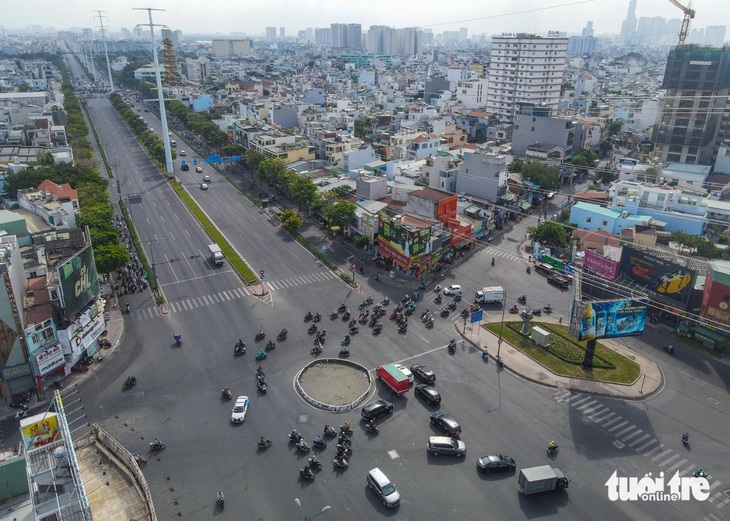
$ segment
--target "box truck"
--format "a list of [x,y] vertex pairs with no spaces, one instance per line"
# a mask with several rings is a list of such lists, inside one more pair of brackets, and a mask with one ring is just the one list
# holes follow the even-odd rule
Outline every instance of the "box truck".
[[494,287],[484,287],[480,290],[475,292],[475,303],[481,304],[494,303],[502,303],[504,298],[504,289],[500,286],[496,286]]
[[554,491],[558,491],[567,488],[569,483],[567,479],[559,468],[553,468],[548,465],[522,469],[518,479],[518,485],[523,494],[528,495],[545,492]]
[[400,395],[408,392],[410,386],[408,377],[401,372],[394,364],[380,365],[376,370],[376,374],[395,394]]
[[220,247],[216,244],[211,244],[207,246],[209,248],[211,261],[216,265],[223,265],[224,256],[222,252]]

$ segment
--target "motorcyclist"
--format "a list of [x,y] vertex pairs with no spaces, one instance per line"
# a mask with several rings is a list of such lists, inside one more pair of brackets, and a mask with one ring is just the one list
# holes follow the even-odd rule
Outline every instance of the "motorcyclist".
[[682,436],[682,440],[684,444],[688,443],[689,435],[689,433],[685,432]]
[[348,421],[344,421],[343,425],[343,429],[345,430],[349,430],[350,428],[349,422]]
[[127,377],[126,382],[127,385],[131,385],[132,383],[136,381],[136,379],[135,377],[130,375],[130,376]]
[[229,388],[228,387],[224,387],[222,390],[222,394],[227,395],[225,396],[230,396],[231,394],[231,392]]
[[495,264],[495,258],[493,257],[491,261],[492,266],[496,265]]
[[220,491],[218,491],[217,496],[217,501],[221,504],[225,503],[224,502],[224,494]]
[[127,315],[128,314],[131,312],[131,308],[129,304],[127,303],[125,307]]
[[264,371],[262,366],[260,364],[257,369],[257,375],[264,375]]
[[317,435],[314,440],[313,442],[316,444],[319,444],[323,442],[323,441],[320,435]]
[[368,429],[372,431],[375,431],[377,428],[374,420],[372,419],[370,419],[366,424]]
[[281,336],[287,336],[288,334],[288,330],[284,328],[284,329],[281,330],[280,335]]
[[294,429],[290,435],[290,438],[293,439],[297,440],[301,440],[302,438],[301,434],[295,429],[295,431]]
[[239,338],[236,344],[236,347],[241,347],[245,344],[244,343],[241,338]]
[[162,441],[155,437],[153,441],[153,445],[156,446],[161,446],[163,445]]
[[548,450],[554,451],[555,450],[558,448],[557,443],[556,445],[554,441],[551,441],[548,446]]
[[269,440],[265,436],[261,436],[260,440],[259,445],[264,446],[268,444]]
[[298,448],[304,450],[306,447],[306,441],[302,438],[301,437],[297,443]]

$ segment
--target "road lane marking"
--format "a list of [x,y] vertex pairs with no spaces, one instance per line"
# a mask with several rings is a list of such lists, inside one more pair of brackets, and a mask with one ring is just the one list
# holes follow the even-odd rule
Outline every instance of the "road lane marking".
[[652,461],[656,462],[660,459],[673,452],[672,449],[668,449],[653,458],[652,457]]
[[630,426],[626,428],[615,434],[616,437],[619,437],[626,433],[631,431],[634,429],[636,429],[636,426],[632,425],[630,425]]
[[644,434],[644,435],[638,438],[628,445],[633,448],[636,444],[637,445],[645,440],[651,436],[648,434]]
[[670,472],[675,470],[681,466],[687,463],[688,461],[687,459],[683,459],[677,463],[666,469],[669,473]]
[[624,421],[622,422],[608,430],[608,432],[612,432],[624,426],[629,423],[628,421]]
[[617,417],[609,421],[605,422],[602,424],[601,424],[604,428],[609,426],[618,421],[622,419],[622,417],[621,416],[617,416]]
[[639,429],[635,432],[623,438],[622,439],[621,441],[625,443],[630,439],[642,433],[643,431]]

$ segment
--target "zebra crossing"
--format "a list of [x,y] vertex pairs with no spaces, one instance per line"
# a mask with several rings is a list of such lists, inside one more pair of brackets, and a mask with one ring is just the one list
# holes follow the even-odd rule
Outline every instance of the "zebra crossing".
[[[244,287],[240,287],[200,296],[167,302],[170,313],[182,312],[244,298],[253,294]],[[326,271],[273,281],[266,281],[266,287],[271,291],[278,291],[299,286],[338,279],[334,273]],[[131,316],[133,320],[149,320],[163,315],[157,306],[152,306],[132,311]]]
[[488,247],[483,251],[489,256],[503,258],[514,261],[519,261],[524,260],[518,254],[506,252],[506,251],[492,247]]
[[267,281],[266,284],[267,288],[273,291],[278,291],[294,287],[326,281],[338,278],[336,274],[330,271],[324,271],[310,274],[297,276],[273,281]]
[[[688,452],[679,453],[667,447],[649,434],[603,405],[594,395],[587,395],[560,390],[555,392],[555,401],[559,403],[566,403],[576,411],[580,411],[588,421],[592,422],[602,430],[616,437],[613,445],[620,449],[627,446],[663,468],[666,473],[672,473],[679,472],[680,477],[686,477],[692,474],[698,466],[682,456]],[[708,474],[707,478],[710,485],[710,496],[706,501],[715,505],[719,510],[730,503],[730,498],[726,497],[723,491],[717,490],[721,483]],[[716,516],[707,517],[708,521]]]

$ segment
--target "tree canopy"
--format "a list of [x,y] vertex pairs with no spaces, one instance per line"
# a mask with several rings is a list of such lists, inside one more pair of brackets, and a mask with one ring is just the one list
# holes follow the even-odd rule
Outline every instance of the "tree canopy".
[[569,243],[568,235],[564,226],[556,222],[547,221],[536,227],[528,227],[527,230],[528,234],[534,239],[548,245],[563,247],[567,247]]
[[346,201],[339,201],[335,203],[328,205],[324,208],[324,215],[330,226],[338,226],[343,229],[349,226],[354,219],[356,214],[356,205]]
[[539,185],[543,190],[559,190],[561,186],[560,172],[558,168],[553,166],[549,166],[543,163],[531,161],[522,163],[521,174],[523,178]]

